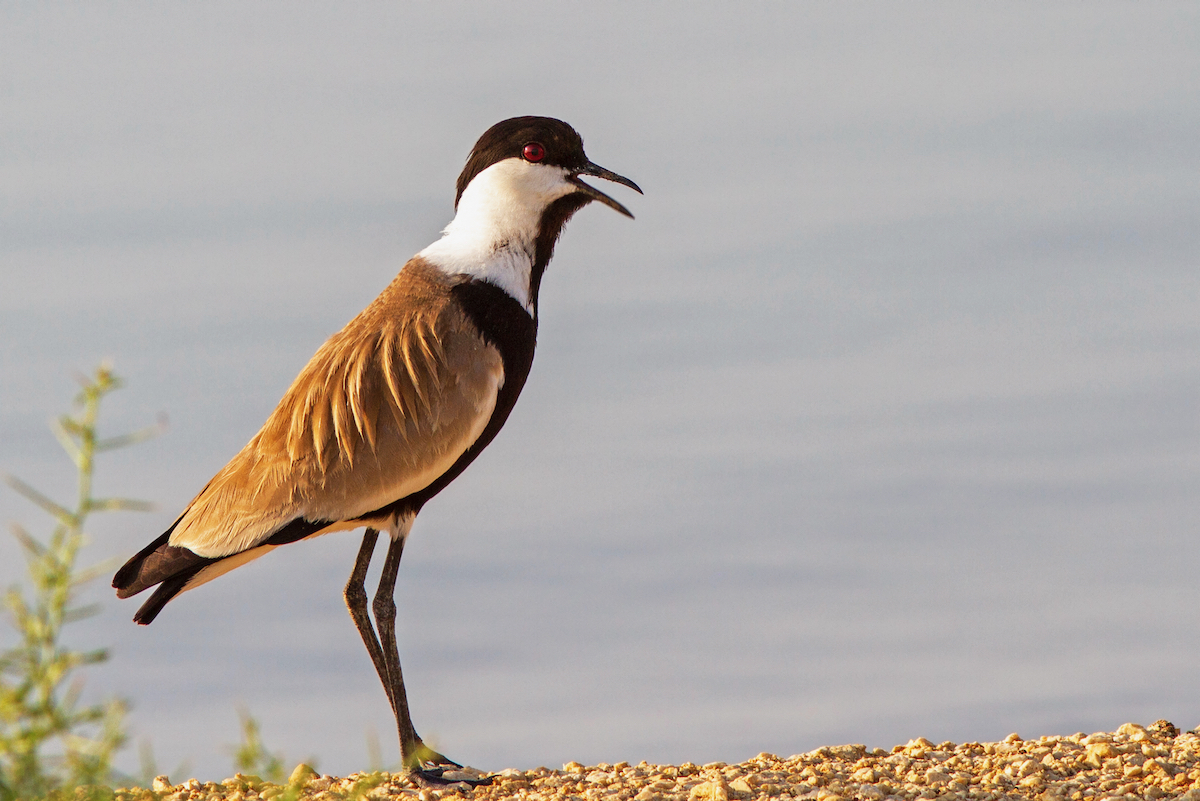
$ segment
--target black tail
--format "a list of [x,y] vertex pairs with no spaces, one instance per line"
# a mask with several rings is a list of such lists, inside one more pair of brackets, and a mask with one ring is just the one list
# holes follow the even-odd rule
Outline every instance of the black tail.
[[[133,617],[133,621],[141,625],[147,625],[152,622],[165,605],[185,588],[188,582],[207,565],[220,560],[216,559],[204,559],[203,563],[194,565],[162,581],[155,591],[139,609]],[[197,560],[202,559],[192,554]]]
[[[169,601],[185,589],[188,583],[205,568],[228,557],[205,558],[187,548],[169,545],[169,537],[178,523],[178,518],[169,529],[128,561],[114,576],[113,584],[119,598],[127,598],[159,584],[153,595],[140,607],[133,620],[143,625],[149,624]],[[299,541],[329,526],[332,521],[311,521],[297,517],[273,533],[262,545],[276,546]]]
[[219,559],[201,557],[188,549],[167,544],[174,524],[170,529],[129,560],[114,576],[113,584],[119,598],[127,598],[157,584],[158,588],[136,613],[133,621],[145,625],[153,620],[169,600],[179,593],[196,574]]

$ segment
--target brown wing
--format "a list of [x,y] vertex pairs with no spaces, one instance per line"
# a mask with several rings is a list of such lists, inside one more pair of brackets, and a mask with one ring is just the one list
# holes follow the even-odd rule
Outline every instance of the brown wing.
[[324,344],[300,373],[260,432],[216,475],[188,507],[170,537],[170,545],[185,547],[204,558],[227,556],[259,545],[280,527],[297,518],[330,522],[329,530],[427,486],[453,464],[481,433],[491,415],[504,374],[499,352],[485,341],[449,296],[454,280],[419,259],[412,259],[376,301]]

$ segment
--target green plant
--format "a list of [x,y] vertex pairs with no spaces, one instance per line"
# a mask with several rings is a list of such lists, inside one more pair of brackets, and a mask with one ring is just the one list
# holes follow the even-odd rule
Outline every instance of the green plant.
[[84,526],[92,512],[150,509],[147,503],[124,498],[94,498],[92,485],[95,456],[102,452],[130,445],[155,435],[162,425],[105,440],[97,436],[97,420],[102,399],[121,384],[107,365],[101,365],[90,378],[82,379],[75,415],[63,415],[52,423],[52,430],[76,466],[79,494],[73,512],[15,477],[3,476],[12,488],[51,515],[57,523],[47,542],[40,541],[18,524],[13,524],[13,532],[25,552],[31,596],[15,585],[3,597],[19,642],[0,653],[0,800],[41,798],[73,787],[98,785],[109,780],[113,756],[126,740],[124,726],[125,702],[115,698],[96,705],[81,705],[82,678],[80,668],[107,660],[107,650],[75,651],[62,642],[63,625],[94,615],[97,607],[75,605],[78,587],[106,570],[105,565],[78,570],[75,559],[85,541]]
[[272,753],[268,751],[261,738],[260,728],[256,719],[244,708],[239,711],[242,730],[242,741],[234,751],[236,769],[239,773],[253,775],[280,785],[286,781],[284,756],[280,753]]
[[[304,762],[298,763],[290,774],[285,772],[286,760],[282,752],[270,752],[262,741],[260,727],[257,720],[243,707],[239,712],[242,730],[242,741],[233,750],[235,761],[235,768],[238,773],[257,777],[276,784],[292,786],[300,776],[313,773],[316,760],[311,757]],[[299,782],[303,786],[303,778]]]

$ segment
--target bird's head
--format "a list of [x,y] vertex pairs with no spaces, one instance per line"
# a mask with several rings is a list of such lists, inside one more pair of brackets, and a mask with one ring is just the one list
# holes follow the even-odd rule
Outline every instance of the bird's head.
[[465,205],[481,206],[493,215],[515,218],[541,218],[554,205],[560,210],[568,209],[565,218],[594,199],[627,216],[633,216],[624,205],[582,181],[583,176],[602,178],[642,192],[633,181],[591,162],[585,154],[581,137],[570,125],[551,117],[525,116],[505,120],[489,128],[476,143],[457,182],[456,209],[462,212]]
[[640,188],[632,181],[591,162],[584,152],[581,137],[571,126],[554,118],[527,116],[505,120],[489,128],[476,143],[457,182],[454,220],[443,230],[443,237],[421,252],[422,257],[451,273],[472,275],[500,286],[535,315],[541,278],[549,262],[562,229],[575,211],[596,200],[627,216],[633,216],[625,206],[582,180],[586,175],[619,183],[640,192]]

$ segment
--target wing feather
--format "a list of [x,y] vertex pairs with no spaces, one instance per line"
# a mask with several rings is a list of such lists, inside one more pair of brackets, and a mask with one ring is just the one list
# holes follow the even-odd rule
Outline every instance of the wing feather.
[[400,348],[407,374],[414,379],[409,385],[415,393],[416,406],[414,416],[419,415],[428,416],[431,411],[430,401],[426,387],[428,381],[424,380],[427,376],[424,365],[416,358],[419,354],[419,349],[415,347],[415,340],[420,339],[420,328],[410,322],[399,341]]
[[[376,340],[372,337],[362,341],[353,356],[353,361],[347,377],[348,385],[348,400],[351,414],[358,434],[364,439],[371,450],[375,450],[376,424],[376,416],[378,412],[377,398],[370,398],[375,393],[370,389],[363,389],[368,373],[367,368]],[[367,399],[376,400],[374,404],[368,405]]]
[[504,378],[500,354],[483,340],[450,297],[451,278],[415,258],[378,299],[325,344],[300,373],[262,429],[190,504],[171,536],[170,545],[186,547],[203,557],[227,556],[262,544],[278,529],[296,519],[348,521],[429,486],[479,435],[494,409],[497,390]]
[[350,375],[345,370],[345,374],[338,376],[328,387],[328,407],[331,413],[334,437],[339,454],[349,468],[353,467],[356,447],[358,440],[358,432],[351,429],[353,413],[349,406],[348,395],[346,387]]
[[[306,414],[311,435],[311,453],[315,457],[318,469],[321,473],[325,472],[327,465],[326,451],[327,443],[331,433],[331,407],[328,397],[324,395],[330,388],[314,384],[305,398]],[[297,425],[304,425],[301,420]]]
[[408,381],[403,381],[401,377],[404,374],[396,357],[395,351],[397,347],[396,337],[385,335],[382,345],[383,362],[382,371],[391,395],[393,417],[398,426],[404,426],[407,418],[412,416],[415,411],[415,402]]

